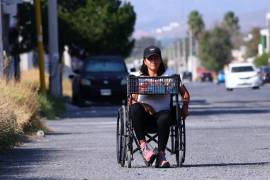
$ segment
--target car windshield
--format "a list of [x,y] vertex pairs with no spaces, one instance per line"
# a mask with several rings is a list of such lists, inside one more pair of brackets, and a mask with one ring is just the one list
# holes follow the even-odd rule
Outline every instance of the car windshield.
[[184,72],[183,75],[183,77],[186,77],[191,76],[191,73],[187,72]]
[[249,72],[254,71],[254,68],[251,66],[241,66],[237,67],[232,67],[232,68],[231,72],[235,73],[242,72]]
[[85,72],[125,72],[126,69],[124,65],[121,61],[111,60],[107,60],[97,59],[95,60],[91,60],[86,62],[84,69]]

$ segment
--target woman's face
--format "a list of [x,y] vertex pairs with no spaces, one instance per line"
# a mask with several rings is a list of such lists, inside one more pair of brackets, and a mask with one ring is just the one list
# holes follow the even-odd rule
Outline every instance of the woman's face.
[[149,57],[144,59],[144,62],[148,69],[149,72],[149,70],[156,73],[157,73],[161,62],[161,60],[160,56],[156,55],[153,55]]

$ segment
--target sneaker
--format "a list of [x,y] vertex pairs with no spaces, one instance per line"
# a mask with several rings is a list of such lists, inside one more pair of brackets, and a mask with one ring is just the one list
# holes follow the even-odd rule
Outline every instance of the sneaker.
[[159,152],[157,156],[155,167],[158,168],[169,168],[170,167],[170,163],[166,160],[165,155],[165,153],[163,152]]
[[143,157],[147,165],[149,165],[153,163],[156,157],[157,153],[156,153],[148,147],[146,143],[142,143],[140,146]]

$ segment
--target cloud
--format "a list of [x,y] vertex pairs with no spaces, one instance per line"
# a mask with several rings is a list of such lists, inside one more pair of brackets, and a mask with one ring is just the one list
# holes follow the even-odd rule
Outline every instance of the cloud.
[[158,39],[161,39],[165,37],[169,37],[172,38],[184,36],[185,33],[187,29],[187,27],[186,23],[171,22],[167,25],[165,25],[149,31],[141,30],[136,31],[133,36],[137,39],[142,37],[149,36],[154,37]]
[[157,28],[152,32],[158,33],[156,34],[161,34],[162,33],[171,31],[178,27],[179,27],[179,23],[177,22],[173,22],[169,23],[169,25],[163,26],[159,28]]
[[177,28],[179,25],[180,24],[176,22],[172,22],[172,24],[171,22],[169,26],[175,28]]
[[135,31],[133,35],[134,38],[138,39],[142,37],[152,36],[152,33],[146,31],[140,30],[136,31]]
[[155,33],[160,34],[162,33],[162,29],[161,28],[157,28],[155,31]]

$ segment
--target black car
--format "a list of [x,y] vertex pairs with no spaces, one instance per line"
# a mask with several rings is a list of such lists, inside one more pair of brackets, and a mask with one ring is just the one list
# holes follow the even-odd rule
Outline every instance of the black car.
[[259,70],[261,78],[264,84],[265,83],[270,83],[270,67],[264,66],[262,67],[260,67]]
[[208,81],[211,82],[213,81],[213,77],[211,72],[207,71],[204,72],[203,71],[200,77],[201,81],[204,82]]
[[127,78],[128,72],[123,58],[116,56],[95,56],[84,60],[82,66],[79,71],[76,72],[76,75],[72,76],[72,102],[73,104],[81,106],[85,104],[85,102],[98,102],[105,103],[110,102],[108,103],[116,102],[121,103],[125,101],[126,97],[126,88]]
[[182,80],[185,81],[186,80],[191,82],[192,80],[192,72],[188,71],[184,71],[182,74]]

